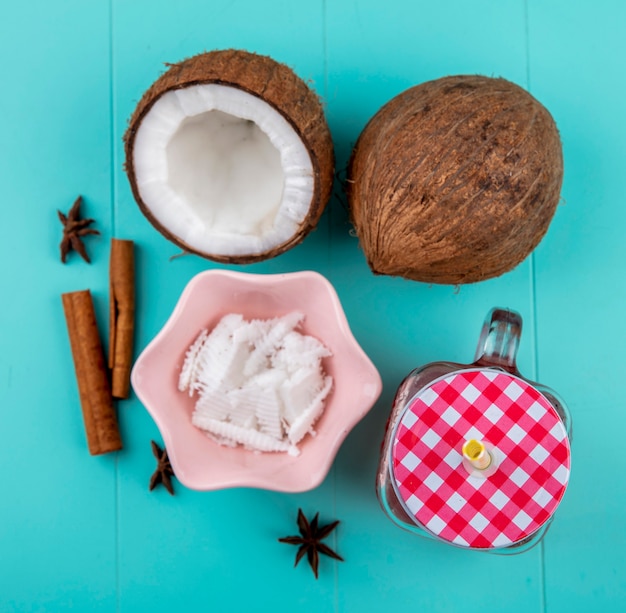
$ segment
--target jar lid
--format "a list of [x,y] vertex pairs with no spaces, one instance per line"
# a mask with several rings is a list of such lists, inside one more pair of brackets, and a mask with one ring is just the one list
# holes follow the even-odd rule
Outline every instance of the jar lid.
[[[435,381],[411,399],[395,430],[391,452],[392,483],[407,513],[433,535],[459,546],[484,549],[510,546],[532,535],[552,516],[564,494],[570,474],[570,449],[566,428],[551,403],[535,388],[522,379],[503,372],[483,368],[458,371]],[[463,459],[463,445],[471,440],[482,441],[490,451],[494,464],[489,471],[470,471]]]

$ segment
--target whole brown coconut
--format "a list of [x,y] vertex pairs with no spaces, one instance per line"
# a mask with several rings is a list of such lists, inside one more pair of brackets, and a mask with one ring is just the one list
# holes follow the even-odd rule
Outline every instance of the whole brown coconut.
[[298,244],[316,225],[330,196],[334,173],[333,144],[320,101],[312,89],[289,68],[268,57],[239,50],[219,50],[200,54],[173,65],[145,92],[132,115],[125,137],[126,170],[134,196],[142,212],[162,234],[185,250],[219,262],[248,263],[273,257]]
[[557,128],[549,112],[525,90],[504,79],[479,76],[451,76],[422,84],[407,90],[388,102],[369,122],[358,139],[349,165],[347,188],[352,219],[370,267],[375,273],[399,276],[429,283],[450,284],[472,283],[501,275],[515,267],[536,247],[546,232],[559,200],[563,174],[562,148]]

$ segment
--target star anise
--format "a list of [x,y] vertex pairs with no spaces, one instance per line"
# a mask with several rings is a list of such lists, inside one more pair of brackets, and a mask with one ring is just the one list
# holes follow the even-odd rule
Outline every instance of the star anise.
[[162,483],[163,485],[171,495],[174,495],[174,490],[171,477],[175,476],[172,468],[170,462],[166,449],[161,449],[155,441],[151,441],[152,450],[153,454],[158,461],[158,465],[150,480],[149,489],[151,492],[158,484]]
[[324,526],[318,528],[318,512],[310,523],[299,508],[297,520],[300,536],[291,536],[279,538],[279,542],[295,545],[299,545],[295,560],[296,567],[306,552],[309,563],[317,580],[318,576],[319,558],[319,552],[340,561],[344,559],[321,541],[329,535],[336,527],[340,523],[338,520]]
[[63,225],[63,236],[60,244],[61,260],[65,264],[67,255],[72,249],[78,252],[86,262],[91,263],[87,254],[83,243],[81,237],[92,234],[99,235],[100,231],[87,227],[95,221],[91,218],[83,219],[79,219],[80,210],[80,206],[82,202],[82,196],[79,196],[74,203],[66,217],[61,211],[57,211],[60,220]]

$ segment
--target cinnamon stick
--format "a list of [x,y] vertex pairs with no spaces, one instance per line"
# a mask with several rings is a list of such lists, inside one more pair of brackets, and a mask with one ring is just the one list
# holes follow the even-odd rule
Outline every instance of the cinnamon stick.
[[108,374],[103,351],[98,332],[92,298],[89,290],[85,290],[62,294],[62,299],[75,369],[89,452],[94,456],[122,449],[122,444],[108,379]]
[[130,390],[130,374],[132,366],[134,330],[135,296],[134,251],[134,241],[113,238],[111,242],[110,263],[109,277],[110,281],[109,309],[110,313],[109,341],[109,367],[111,371],[112,389],[112,395],[116,398],[128,398]]

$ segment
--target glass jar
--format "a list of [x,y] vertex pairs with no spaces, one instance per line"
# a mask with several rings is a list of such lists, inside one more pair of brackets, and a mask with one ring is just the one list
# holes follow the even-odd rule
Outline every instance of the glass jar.
[[395,524],[413,533],[461,547],[505,554],[525,551],[538,543],[545,534],[567,486],[570,469],[571,418],[565,404],[552,389],[524,378],[517,369],[516,358],[522,327],[521,315],[509,310],[494,307],[488,314],[483,326],[473,364],[435,362],[411,371],[398,388],[386,428],[376,481],[377,494],[383,510]]

